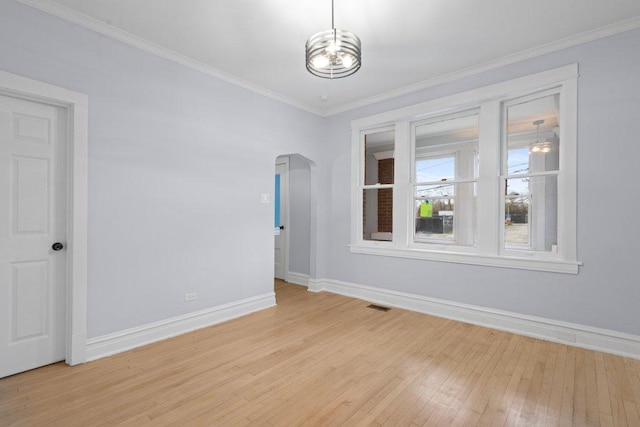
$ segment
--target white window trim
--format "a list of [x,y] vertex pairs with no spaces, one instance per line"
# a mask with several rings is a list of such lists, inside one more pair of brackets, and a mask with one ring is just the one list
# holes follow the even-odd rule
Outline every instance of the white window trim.
[[[531,75],[352,121],[352,159],[351,252],[355,253],[501,267],[576,274],[581,263],[577,261],[577,227],[577,90],[578,64],[571,65]],[[362,232],[362,188],[360,177],[365,135],[374,132],[395,129],[395,165],[410,165],[411,151],[411,124],[420,120],[478,108],[481,112],[479,147],[481,158],[478,185],[484,196],[478,203],[478,231],[476,247],[463,247],[454,245],[413,243],[412,226],[408,213],[413,209],[413,186],[410,179],[411,167],[395,167],[394,193],[393,239],[389,242],[364,240]],[[526,251],[505,252],[500,246],[502,227],[499,220],[501,208],[496,201],[500,200],[500,191],[496,181],[500,174],[500,145],[495,141],[501,141],[501,102],[553,88],[560,88],[560,136],[561,144],[558,192],[563,196],[558,199],[558,253],[546,253]]]

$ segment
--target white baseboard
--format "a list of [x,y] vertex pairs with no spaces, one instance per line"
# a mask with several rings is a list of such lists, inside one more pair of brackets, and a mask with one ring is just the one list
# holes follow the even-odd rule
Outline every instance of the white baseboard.
[[[329,282],[333,282],[335,281],[330,281],[326,279],[311,279],[311,277],[308,281],[308,291],[316,293],[325,290],[330,292],[334,292],[327,289],[325,289],[325,284],[328,284]],[[335,292],[333,293],[337,293],[339,292]]]
[[286,278],[287,278],[286,282],[290,283],[304,286],[308,286],[309,279],[309,275],[303,274],[304,273],[291,272],[287,272]]
[[87,340],[86,360],[91,361],[133,349],[148,344],[193,331],[262,310],[276,305],[275,294],[271,292],[250,298],[179,316],[118,332],[93,338]]
[[587,326],[527,315],[436,299],[357,284],[327,279],[310,279],[307,287],[310,292],[326,291],[389,306],[400,308],[487,327],[495,329],[578,347],[619,355],[640,360],[640,336]]

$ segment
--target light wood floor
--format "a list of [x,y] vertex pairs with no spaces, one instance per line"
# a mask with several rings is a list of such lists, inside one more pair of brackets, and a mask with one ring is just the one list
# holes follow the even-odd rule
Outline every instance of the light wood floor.
[[55,364],[0,380],[0,425],[39,425],[90,426],[110,424],[167,425],[400,425],[621,425],[640,426],[640,361],[570,347],[396,309],[384,313],[368,308],[365,302],[327,293],[311,294],[302,287],[276,282],[278,306],[232,321],[77,367]]

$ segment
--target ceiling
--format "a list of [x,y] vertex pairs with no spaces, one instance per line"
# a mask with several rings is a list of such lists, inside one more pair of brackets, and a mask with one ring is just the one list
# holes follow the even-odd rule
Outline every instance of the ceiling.
[[430,86],[435,84],[629,29],[640,27],[640,0],[482,0],[335,0],[335,26],[356,33],[362,41],[362,68],[355,74],[344,79],[330,80],[315,77],[305,70],[304,45],[310,35],[331,28],[331,0],[18,0],[67,19],[279,100],[321,115],[328,115]]

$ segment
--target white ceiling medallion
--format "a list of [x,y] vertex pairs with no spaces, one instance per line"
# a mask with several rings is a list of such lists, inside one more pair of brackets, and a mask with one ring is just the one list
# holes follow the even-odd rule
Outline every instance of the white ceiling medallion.
[[361,65],[361,43],[359,38],[354,34],[347,31],[336,29],[334,23],[334,6],[332,1],[331,5],[332,19],[332,29],[317,33],[310,37],[306,43],[306,68],[312,74],[322,78],[332,79],[346,77],[353,74],[359,70]]

